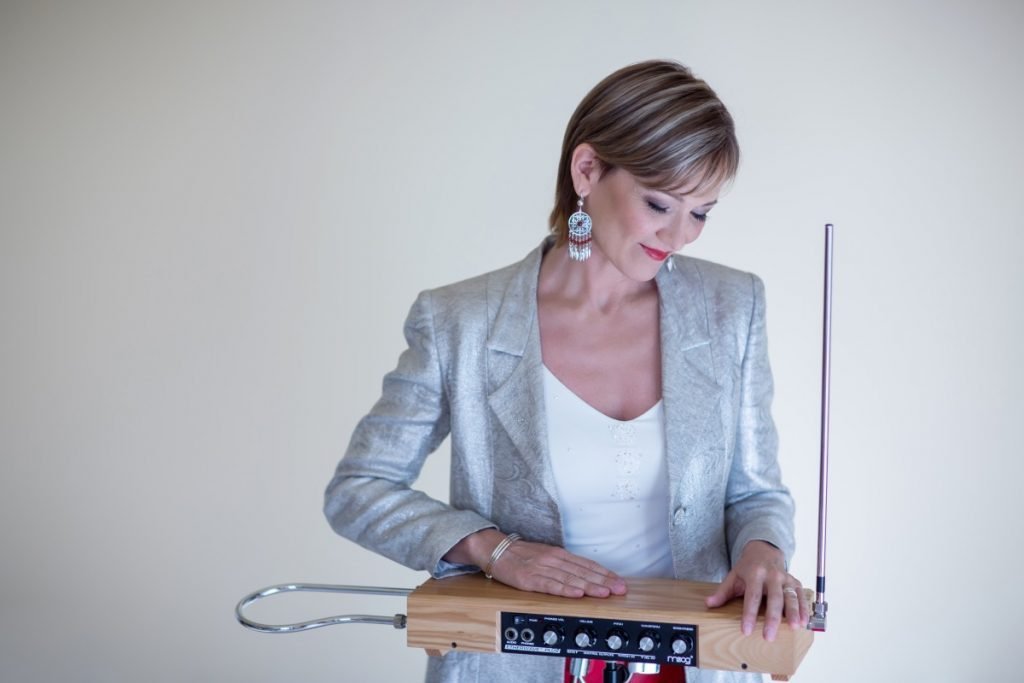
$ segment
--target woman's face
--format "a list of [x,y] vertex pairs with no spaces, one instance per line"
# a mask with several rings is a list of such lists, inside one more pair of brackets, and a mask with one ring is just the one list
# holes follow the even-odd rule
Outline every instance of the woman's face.
[[687,194],[684,187],[670,192],[652,189],[643,185],[631,174],[621,169],[614,169],[603,173],[586,199],[584,208],[593,218],[593,242],[596,249],[629,278],[640,282],[651,280],[671,253],[696,240],[701,233],[707,213],[717,201],[720,188],[714,187],[699,194]]

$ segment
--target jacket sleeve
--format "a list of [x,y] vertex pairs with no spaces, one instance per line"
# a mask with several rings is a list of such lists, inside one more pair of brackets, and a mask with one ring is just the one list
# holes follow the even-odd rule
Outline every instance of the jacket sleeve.
[[494,524],[473,511],[456,509],[411,487],[428,455],[435,451],[450,432],[449,409],[436,343],[430,293],[425,291],[416,299],[405,322],[404,332],[408,347],[401,355],[396,368],[384,377],[381,397],[355,428],[347,450],[325,492],[325,515],[336,533],[410,568],[429,570],[435,578],[478,570],[474,566],[449,564],[441,558],[462,538]]
[[752,275],[752,308],[745,348],[740,366],[738,410],[734,452],[726,492],[726,530],[732,564],[736,563],[744,546],[751,540],[764,540],[780,548],[788,561],[794,550],[793,518],[794,506],[788,490],[781,482],[781,474],[777,459],[778,438],[771,412],[773,384],[767,349],[764,286],[760,279]]

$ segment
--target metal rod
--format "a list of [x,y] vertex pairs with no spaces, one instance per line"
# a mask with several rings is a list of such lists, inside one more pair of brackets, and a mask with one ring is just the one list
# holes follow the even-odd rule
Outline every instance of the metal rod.
[[585,679],[590,667],[590,660],[585,658],[570,658],[570,673],[574,679],[574,683],[585,683]]
[[818,529],[816,596],[809,627],[817,631],[824,631],[826,626],[827,603],[825,599],[825,571],[827,511],[828,467],[830,405],[831,343],[832,281],[833,245],[833,224],[825,224],[824,282],[823,329],[821,417]]
[[244,610],[253,603],[279,593],[292,592],[343,593],[349,594],[382,595],[397,597],[407,597],[413,589],[399,588],[323,584],[282,584],[265,588],[247,595],[236,605],[236,617],[242,625],[253,630],[268,633],[291,633],[339,624],[358,623],[383,624],[390,625],[397,629],[403,629],[406,625],[406,614],[396,614],[392,616],[378,615],[339,615],[290,624],[265,624],[250,620],[244,614]]

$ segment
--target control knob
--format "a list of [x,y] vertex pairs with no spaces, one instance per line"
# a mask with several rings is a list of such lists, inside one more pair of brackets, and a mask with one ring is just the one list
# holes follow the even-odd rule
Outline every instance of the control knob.
[[545,645],[552,646],[557,645],[562,640],[563,636],[561,629],[555,626],[547,626],[542,635],[542,639]]
[[657,634],[651,631],[643,631],[640,635],[640,639],[638,643],[639,648],[642,652],[647,653],[651,652],[656,649],[659,643],[659,638]]
[[616,628],[609,630],[606,640],[607,645],[610,650],[615,651],[619,650],[628,644],[628,635],[623,630]]
[[585,628],[581,628],[577,630],[574,641],[579,648],[588,648],[593,646],[596,642],[596,638],[594,633],[592,630]]
[[671,645],[673,653],[677,655],[684,655],[690,652],[692,648],[692,640],[687,635],[677,635],[673,640]]

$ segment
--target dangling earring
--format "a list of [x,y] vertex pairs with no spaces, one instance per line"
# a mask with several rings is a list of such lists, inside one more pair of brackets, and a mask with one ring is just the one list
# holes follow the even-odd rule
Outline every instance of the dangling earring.
[[583,197],[579,196],[577,203],[577,211],[568,218],[568,245],[569,257],[576,261],[586,261],[591,255],[592,227],[592,219],[583,209]]

